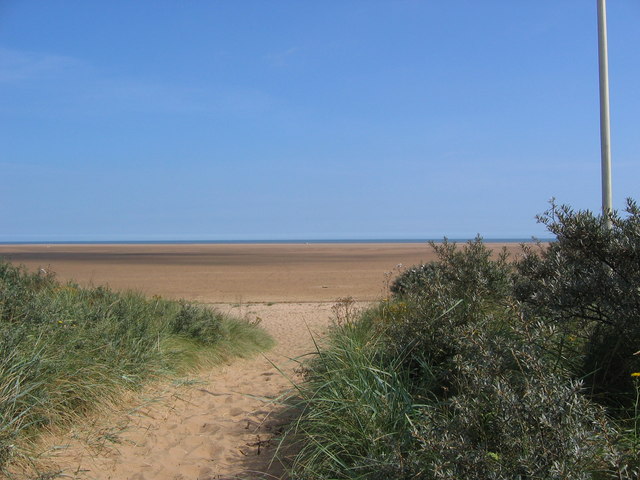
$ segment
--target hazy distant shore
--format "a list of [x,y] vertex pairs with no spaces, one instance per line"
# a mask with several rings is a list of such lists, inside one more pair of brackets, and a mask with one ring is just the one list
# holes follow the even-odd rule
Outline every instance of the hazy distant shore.
[[[426,243],[394,243],[363,242],[359,243],[192,243],[101,244],[94,243],[74,244],[0,244],[0,257],[25,265],[30,269],[51,268],[61,280],[73,279],[82,284],[107,284],[116,289],[134,289],[145,293],[212,303],[225,302],[309,302],[332,301],[340,297],[351,296],[360,301],[370,301],[382,297],[386,280],[385,272],[396,272],[399,264],[406,266],[434,259],[433,252]],[[519,242],[486,242],[493,249],[507,248],[514,255],[520,251]]]
[[[444,239],[437,238],[375,239],[267,239],[245,240],[92,240],[66,240],[52,241],[30,240],[12,241],[6,240],[0,241],[0,245],[130,245],[189,245],[228,244],[232,245],[241,244],[345,244],[364,243],[362,244],[427,243],[431,241],[440,242]],[[527,243],[532,241],[532,237],[518,237],[508,238],[484,238],[483,240],[488,243]],[[473,239],[469,238],[447,238],[453,242],[462,243]],[[551,241],[551,238],[540,238],[541,241]]]

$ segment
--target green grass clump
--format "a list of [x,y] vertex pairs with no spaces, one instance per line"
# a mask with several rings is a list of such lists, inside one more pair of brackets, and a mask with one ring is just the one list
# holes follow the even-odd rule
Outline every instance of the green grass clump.
[[384,355],[381,340],[370,323],[365,321],[352,324],[344,324],[335,328],[327,344],[307,370],[307,381],[299,387],[297,402],[303,413],[299,419],[291,428],[288,439],[295,438],[299,443],[299,452],[294,462],[292,478],[369,478],[373,472],[380,472],[380,478],[388,478],[381,473],[402,464],[403,453],[411,442],[411,418],[415,417],[418,407],[408,389],[409,382],[404,371],[391,361],[391,365],[382,364],[378,355]]
[[161,375],[180,372],[204,361],[213,362],[232,355],[246,355],[271,347],[272,341],[264,331],[246,321],[229,317],[203,306],[163,299],[159,297],[147,298],[135,292],[115,292],[105,287],[83,288],[73,283],[61,284],[53,275],[43,271],[32,273],[6,262],[0,262],[0,471],[21,452],[20,448],[34,439],[43,428],[65,424],[90,411],[99,403],[116,398],[125,389],[136,389]]

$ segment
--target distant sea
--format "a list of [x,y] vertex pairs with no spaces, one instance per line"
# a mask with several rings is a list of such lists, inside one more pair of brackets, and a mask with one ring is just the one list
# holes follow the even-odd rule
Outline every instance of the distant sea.
[[[76,241],[72,240],[64,241],[0,241],[0,245],[64,245],[68,244],[79,245],[127,245],[131,244],[140,245],[175,245],[182,244],[186,245],[201,244],[228,244],[232,245],[239,244],[354,244],[358,243],[371,244],[385,244],[426,243],[430,241],[442,242],[443,238],[426,239],[417,238],[413,239],[318,239],[250,240],[130,240],[118,241],[114,240],[100,241]],[[533,242],[533,237],[527,238],[483,238],[484,243],[514,243]],[[449,242],[463,243],[473,239],[467,238],[448,238]],[[534,238],[543,242],[548,242],[556,240],[551,238]]]

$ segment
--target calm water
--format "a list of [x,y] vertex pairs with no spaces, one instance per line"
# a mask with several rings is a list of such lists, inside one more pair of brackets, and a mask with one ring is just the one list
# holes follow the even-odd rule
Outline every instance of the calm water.
[[[163,244],[170,245],[183,244],[187,245],[198,244],[345,244],[364,243],[368,244],[385,243],[399,244],[408,243],[425,243],[429,241],[441,242],[443,238],[429,239],[423,239],[417,238],[415,239],[316,239],[252,240],[155,240],[97,241],[34,241],[0,242],[0,245],[59,245],[66,244],[81,245],[136,244],[140,245],[151,244]],[[513,243],[532,242],[532,237],[527,238],[483,238],[484,243]],[[472,239],[466,238],[449,238],[448,240],[452,242],[462,243]],[[545,242],[552,241],[555,239],[549,238],[539,238],[537,240]]]

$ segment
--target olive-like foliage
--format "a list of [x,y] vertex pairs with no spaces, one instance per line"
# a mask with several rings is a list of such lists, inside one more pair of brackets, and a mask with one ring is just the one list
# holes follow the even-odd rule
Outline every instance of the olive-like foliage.
[[537,249],[525,247],[525,253],[517,265],[518,272],[514,286],[516,298],[523,302],[528,314],[553,322],[566,331],[565,357],[577,364],[578,374],[584,378],[591,396],[602,403],[610,405],[627,405],[634,401],[635,391],[631,373],[640,371],[640,261],[640,210],[635,202],[629,198],[623,215],[612,211],[608,216],[610,221],[589,211],[575,211],[564,205],[559,206],[552,201],[549,209],[537,218],[558,239]]

